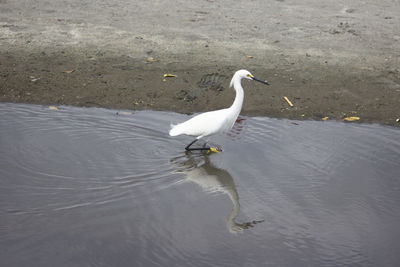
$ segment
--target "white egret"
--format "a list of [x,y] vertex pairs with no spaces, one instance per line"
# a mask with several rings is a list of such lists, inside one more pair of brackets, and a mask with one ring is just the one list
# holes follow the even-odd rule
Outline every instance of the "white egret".
[[174,124],[169,132],[169,136],[177,136],[183,134],[196,137],[197,138],[184,148],[188,151],[199,150],[217,152],[221,152],[220,148],[207,147],[197,148],[190,148],[195,142],[204,137],[228,131],[232,128],[240,112],[242,107],[244,97],[244,93],[241,83],[242,78],[250,79],[269,85],[268,81],[263,81],[256,78],[248,70],[239,70],[234,74],[229,86],[233,86],[236,92],[236,96],[232,105],[228,108],[202,113],[182,123],[175,125]]

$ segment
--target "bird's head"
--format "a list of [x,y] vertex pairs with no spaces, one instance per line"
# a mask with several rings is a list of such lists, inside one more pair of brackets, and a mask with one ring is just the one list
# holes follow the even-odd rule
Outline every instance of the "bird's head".
[[231,87],[232,87],[235,80],[239,80],[239,81],[243,78],[244,78],[257,81],[263,83],[267,85],[269,85],[270,84],[266,81],[261,80],[257,78],[248,71],[246,70],[238,70],[234,75],[231,81],[230,86]]

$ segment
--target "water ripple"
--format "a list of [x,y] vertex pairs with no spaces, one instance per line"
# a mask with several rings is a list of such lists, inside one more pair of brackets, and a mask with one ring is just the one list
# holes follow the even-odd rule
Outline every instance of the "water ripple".
[[241,117],[228,136],[210,137],[211,142],[223,143],[224,150],[222,154],[184,153],[184,147],[192,138],[181,136],[174,139],[168,136],[169,125],[187,119],[186,115],[164,112],[145,111],[119,112],[104,109],[63,107],[54,110],[41,106],[0,103],[0,215],[1,257],[3,266],[53,265],[57,266],[114,265],[162,266],[394,266],[398,263],[400,206],[400,137],[399,129],[372,124],[353,124],[336,122],[294,121],[258,117],[254,118]]

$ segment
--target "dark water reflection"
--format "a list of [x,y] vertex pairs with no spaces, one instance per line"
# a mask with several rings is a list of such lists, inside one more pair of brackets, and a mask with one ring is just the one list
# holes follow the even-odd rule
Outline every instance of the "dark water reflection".
[[172,113],[147,111],[130,113],[110,110],[61,107],[56,111],[40,106],[1,103],[0,108],[0,266],[344,266],[397,266],[400,259],[398,252],[400,248],[400,171],[400,133],[398,129],[376,125],[351,124],[307,121],[294,124],[290,121],[265,118],[244,118],[228,136],[212,138],[213,142],[223,145],[225,153],[208,155],[183,153],[183,147],[191,138],[171,138],[167,135],[169,124],[184,120],[186,116]]
[[238,233],[245,229],[248,229],[254,226],[255,224],[263,222],[264,220],[259,221],[255,220],[247,222],[243,222],[239,223],[234,220],[238,215],[240,211],[240,206],[239,197],[234,180],[228,171],[216,167],[212,164],[208,155],[204,155],[204,153],[194,154],[187,152],[184,157],[178,157],[171,160],[171,162],[176,170],[175,173],[182,173],[186,175],[185,181],[193,182],[201,187],[206,193],[219,193],[228,195],[233,204],[233,208],[226,220],[227,229],[232,233]]

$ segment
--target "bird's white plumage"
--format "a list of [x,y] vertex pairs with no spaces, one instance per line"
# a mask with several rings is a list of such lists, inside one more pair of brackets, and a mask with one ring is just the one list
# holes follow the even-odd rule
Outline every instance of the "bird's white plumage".
[[[169,133],[171,136],[175,136],[183,134],[197,137],[197,139],[230,129],[234,124],[230,125],[229,114],[229,109],[223,109],[221,110],[212,111],[200,114],[184,122],[177,125],[173,126]],[[232,118],[235,122],[236,118]]]
[[[232,105],[228,108],[208,112],[200,114],[182,123],[176,125],[172,125],[169,135],[174,136],[182,135],[183,134],[197,137],[197,139],[223,132],[228,131],[232,128],[240,112],[242,107],[244,96],[243,87],[242,89],[241,82],[242,78],[251,79],[258,81],[248,70],[239,70],[234,75],[230,83],[230,87],[233,86],[236,92],[236,96]],[[262,82],[267,84],[267,82],[261,81]]]

